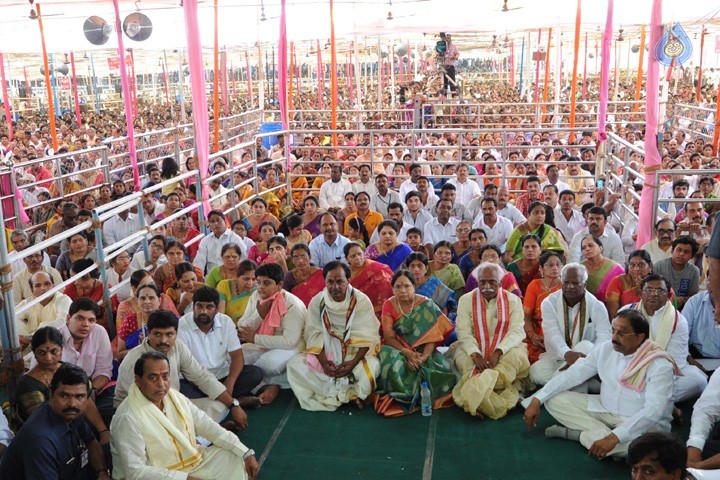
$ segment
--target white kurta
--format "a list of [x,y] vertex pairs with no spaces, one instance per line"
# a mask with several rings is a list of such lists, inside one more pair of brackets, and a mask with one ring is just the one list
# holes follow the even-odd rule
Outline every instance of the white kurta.
[[[375,389],[375,379],[379,372],[379,361],[374,357],[380,343],[379,322],[375,316],[372,303],[366,295],[348,285],[345,302],[334,302],[325,289],[311,300],[308,309],[308,316],[305,328],[306,351],[293,357],[287,364],[288,381],[300,404],[303,409],[333,411],[338,407],[357,398],[366,399]],[[324,352],[326,356],[333,350],[333,339],[326,330],[322,318],[320,305],[323,299],[327,307],[331,333],[342,338],[347,338],[347,347],[344,358],[333,359],[335,364],[353,359],[361,348],[368,347],[369,351],[365,356],[354,368],[348,377],[334,379],[308,365],[308,358]],[[351,293],[355,294],[357,301],[353,314],[348,321],[347,316]],[[314,363],[311,357],[310,364]]]

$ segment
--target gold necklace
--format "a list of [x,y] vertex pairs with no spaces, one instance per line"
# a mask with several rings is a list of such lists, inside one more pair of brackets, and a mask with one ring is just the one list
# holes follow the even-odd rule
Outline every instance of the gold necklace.
[[408,312],[405,312],[402,307],[402,302],[398,299],[397,301],[398,307],[402,316],[406,316],[410,314],[412,312],[412,308],[414,304],[414,298],[410,305],[409,310]]

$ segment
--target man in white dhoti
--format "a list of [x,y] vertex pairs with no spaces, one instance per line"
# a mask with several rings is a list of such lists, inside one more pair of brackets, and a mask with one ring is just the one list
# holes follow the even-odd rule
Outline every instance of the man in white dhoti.
[[[215,479],[254,479],[259,468],[254,451],[242,444],[236,435],[224,429],[170,385],[171,381],[170,362],[164,354],[156,351],[149,351],[141,355],[133,364],[135,380],[129,389],[128,396],[117,411],[110,426],[112,437],[113,479],[155,480],[161,478],[184,480]],[[213,443],[210,447],[201,447],[196,438],[196,434]]]
[[373,306],[369,298],[363,293],[349,285],[350,269],[339,261],[330,261],[323,269],[326,288],[312,299],[309,305],[305,331],[306,351],[292,358],[287,364],[288,381],[300,404],[303,409],[333,411],[343,404],[352,402],[361,409],[376,387],[375,379],[379,371],[379,363],[375,356],[380,345],[379,322],[375,316]]
[[689,355],[689,330],[688,323],[684,316],[678,312],[668,298],[670,290],[670,282],[658,274],[650,274],[641,281],[641,302],[624,307],[622,310],[633,308],[643,314],[650,324],[650,339],[672,357],[681,374],[675,378],[672,398],[675,403],[699,396],[707,386],[708,380],[706,375],[697,367],[688,363],[687,359]]
[[287,362],[303,349],[302,334],[307,315],[307,308],[299,298],[283,289],[284,271],[280,265],[272,263],[262,265],[256,270],[257,288],[250,297],[245,314],[238,320],[238,335],[243,344],[243,350],[246,363],[261,368],[264,376],[258,395],[264,404],[272,402],[277,396],[281,387],[288,388],[286,369]]
[[463,376],[452,392],[455,403],[473,416],[479,415],[495,419],[501,418],[517,404],[523,380],[527,379],[529,366],[527,347],[523,342],[525,335],[523,330],[524,318],[522,302],[517,296],[502,289],[501,284],[504,272],[498,264],[482,263],[477,269],[478,287],[460,298],[457,314],[456,328],[458,345],[453,354],[456,366]]
[[589,353],[593,347],[611,339],[611,329],[606,306],[585,289],[588,273],[584,266],[576,263],[569,263],[561,270],[562,289],[551,294],[542,302],[541,306],[545,351],[530,368],[530,379],[537,385],[545,385],[560,369],[564,370]]
[[[524,419],[528,429],[535,427],[539,418],[541,405],[545,404],[547,410],[562,426],[554,425],[544,430],[547,438],[561,438],[578,441],[595,457],[603,458],[609,455],[626,457],[629,442],[648,431],[669,431],[672,415],[673,361],[669,354],[649,340],[650,328],[646,318],[634,310],[620,311],[612,321],[612,340],[597,346],[585,357],[581,358],[565,371],[551,379],[543,388],[521,403],[526,409]],[[599,375],[601,382],[600,396],[568,391],[595,376]]]

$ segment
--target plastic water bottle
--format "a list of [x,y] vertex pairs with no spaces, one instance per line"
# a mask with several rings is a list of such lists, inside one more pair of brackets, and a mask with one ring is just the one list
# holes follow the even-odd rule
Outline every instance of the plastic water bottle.
[[421,387],[421,410],[422,416],[432,416],[432,402],[431,393],[428,386],[428,382],[422,382]]

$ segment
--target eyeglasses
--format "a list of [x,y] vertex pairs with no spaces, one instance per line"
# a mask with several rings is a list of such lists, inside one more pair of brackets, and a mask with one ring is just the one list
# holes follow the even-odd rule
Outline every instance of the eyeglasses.
[[669,290],[662,288],[656,288],[646,287],[642,289],[642,292],[647,294],[650,295],[657,294],[655,295],[660,295],[667,294]]
[[675,232],[675,229],[659,229],[657,230],[658,234],[671,234]]

